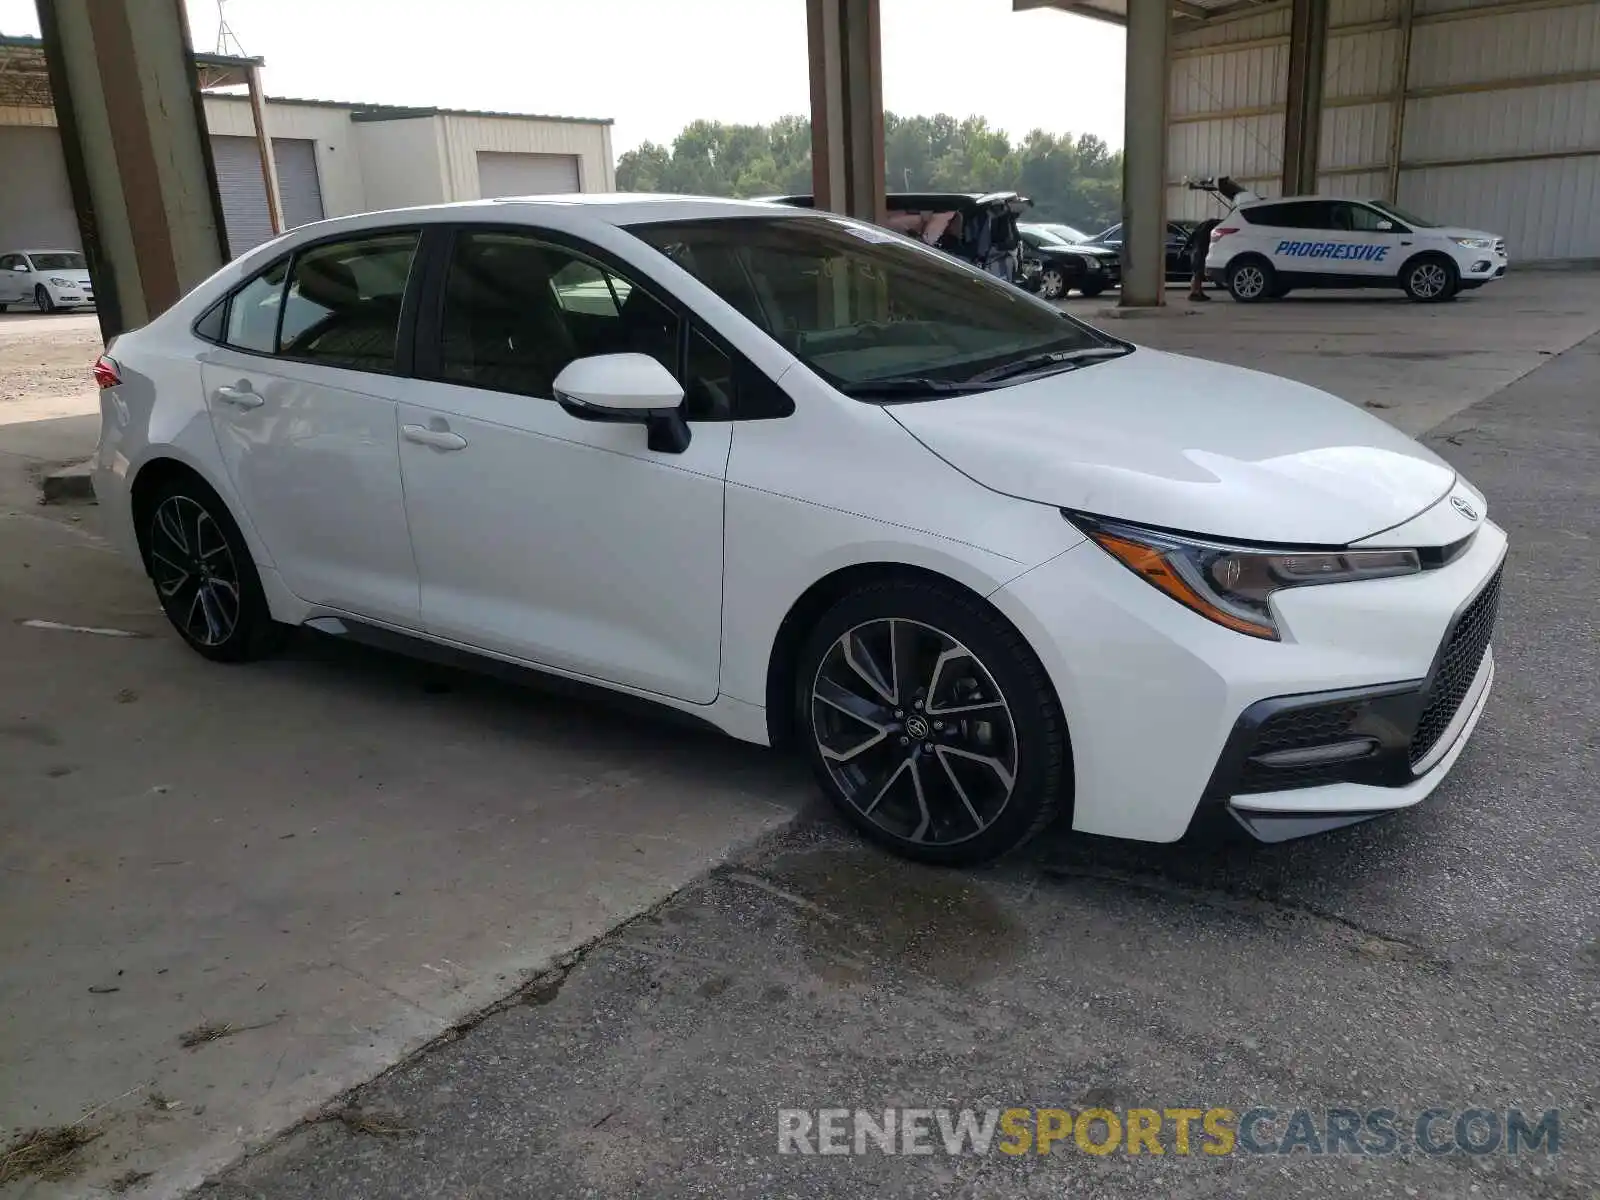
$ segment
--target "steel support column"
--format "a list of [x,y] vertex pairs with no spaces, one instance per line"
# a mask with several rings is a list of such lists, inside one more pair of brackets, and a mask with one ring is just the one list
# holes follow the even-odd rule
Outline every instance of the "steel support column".
[[1125,85],[1125,120],[1122,209],[1123,226],[1121,304],[1125,306],[1159,306],[1165,302],[1165,227],[1170,0],[1128,0]]
[[811,100],[813,189],[816,207],[880,222],[885,216],[885,158],[878,0],[807,0]]
[[1292,0],[1286,110],[1285,118],[1282,190],[1284,195],[1316,193],[1323,89],[1328,33],[1329,0]]
[[54,104],[83,245],[94,284],[101,330],[106,338],[148,322],[228,259],[226,240],[182,0],[37,0]]

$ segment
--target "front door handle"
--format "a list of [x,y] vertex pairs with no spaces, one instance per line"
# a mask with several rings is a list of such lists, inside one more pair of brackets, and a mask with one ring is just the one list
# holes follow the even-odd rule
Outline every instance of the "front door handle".
[[442,451],[453,451],[465,448],[468,444],[465,438],[446,429],[435,429],[413,424],[404,424],[402,428],[402,434],[408,441]]
[[250,409],[261,406],[264,402],[264,398],[253,391],[247,382],[242,381],[236,386],[219,386],[214,393],[214,397],[219,401],[239,408]]

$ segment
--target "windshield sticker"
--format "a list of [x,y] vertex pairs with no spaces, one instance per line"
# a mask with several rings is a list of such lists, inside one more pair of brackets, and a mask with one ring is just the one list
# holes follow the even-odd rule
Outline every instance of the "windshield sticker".
[[1340,260],[1383,261],[1390,247],[1386,245],[1293,241],[1286,240],[1278,243],[1273,253],[1291,256]]

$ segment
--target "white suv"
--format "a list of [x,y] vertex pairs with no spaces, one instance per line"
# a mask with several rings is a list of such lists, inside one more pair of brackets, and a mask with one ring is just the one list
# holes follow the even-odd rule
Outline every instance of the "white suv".
[[1237,301],[1251,302],[1282,297],[1295,287],[1346,288],[1371,287],[1401,288],[1415,301],[1434,302],[1452,300],[1461,289],[1473,289],[1504,274],[1507,264],[1504,240],[1495,234],[1433,224],[1383,201],[1318,197],[1299,197],[1275,200],[1255,200],[1240,205],[1214,229],[1206,264],[1208,277],[1226,286]]

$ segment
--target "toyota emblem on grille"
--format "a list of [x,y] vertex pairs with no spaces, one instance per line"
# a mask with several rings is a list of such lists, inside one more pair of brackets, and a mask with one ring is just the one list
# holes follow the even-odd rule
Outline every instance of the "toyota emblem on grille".
[[1467,501],[1459,496],[1452,496],[1451,503],[1455,510],[1468,520],[1476,521],[1479,517],[1476,509]]

